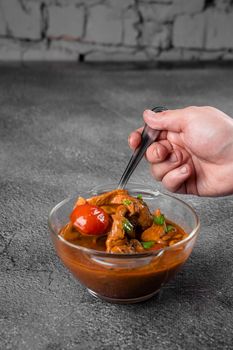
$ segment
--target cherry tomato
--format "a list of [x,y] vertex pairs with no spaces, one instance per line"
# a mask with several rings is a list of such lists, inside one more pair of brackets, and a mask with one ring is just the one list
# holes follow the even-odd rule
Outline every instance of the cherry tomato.
[[71,221],[73,225],[80,233],[88,235],[104,235],[109,224],[109,217],[107,213],[101,208],[100,207],[88,204],[84,204],[84,205],[77,206],[73,211],[70,216]]

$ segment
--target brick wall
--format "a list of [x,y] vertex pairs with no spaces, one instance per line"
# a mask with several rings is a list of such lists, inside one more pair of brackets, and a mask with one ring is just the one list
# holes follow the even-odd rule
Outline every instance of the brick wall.
[[163,61],[186,60],[233,60],[233,0],[105,0],[0,0],[0,60],[60,60],[111,61]]

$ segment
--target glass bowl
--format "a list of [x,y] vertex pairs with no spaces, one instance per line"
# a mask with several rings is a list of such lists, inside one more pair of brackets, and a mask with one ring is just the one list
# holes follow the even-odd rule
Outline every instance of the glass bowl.
[[131,254],[115,254],[103,252],[75,245],[65,240],[59,234],[60,230],[69,222],[69,215],[78,196],[88,198],[116,188],[117,184],[111,184],[98,186],[93,189],[66,199],[55,206],[52,210],[49,216],[49,226],[53,243],[57,253],[64,264],[73,274],[88,290],[93,296],[98,297],[110,302],[121,303],[131,303],[140,302],[148,299],[158,293],[162,286],[170,280],[181,266],[185,263],[192,251],[200,228],[200,224],[199,219],[192,207],[187,204],[183,201],[172,196],[158,192],[147,186],[138,184],[130,183],[126,188],[132,196],[136,196],[140,193],[152,212],[159,207],[167,218],[182,227],[189,235],[187,238],[171,246],[155,251]]

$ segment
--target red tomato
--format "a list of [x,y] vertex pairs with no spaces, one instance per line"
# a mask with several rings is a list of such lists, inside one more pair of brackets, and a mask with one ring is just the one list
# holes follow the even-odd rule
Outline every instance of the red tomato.
[[72,223],[75,228],[82,233],[88,235],[104,235],[109,224],[109,217],[107,213],[102,209],[100,207],[88,204],[84,204],[76,207],[71,214],[70,217]]

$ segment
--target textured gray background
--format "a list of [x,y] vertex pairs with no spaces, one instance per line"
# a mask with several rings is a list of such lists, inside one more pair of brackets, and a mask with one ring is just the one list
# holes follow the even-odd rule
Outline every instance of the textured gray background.
[[[47,228],[47,219],[50,209],[64,197],[95,185],[118,180],[130,156],[127,144],[127,138],[130,131],[142,123],[141,114],[144,109],[160,104],[173,108],[189,105],[214,105],[232,115],[233,105],[233,71],[228,69],[162,70],[135,69],[129,66],[122,67],[100,66],[92,67],[60,64],[39,65],[0,67],[0,218],[1,223],[0,244],[0,349],[45,349],[205,349],[232,349],[233,339],[233,246],[232,231],[233,197],[217,198],[184,197],[194,207],[200,216],[202,225],[200,236],[190,259],[177,277],[164,288],[159,297],[137,305],[122,306],[107,304],[90,296],[62,265],[56,256],[50,240]],[[136,171],[133,180],[142,183],[149,183],[160,189],[160,185],[153,181],[143,162]]]
[[227,0],[0,0],[0,61],[7,60],[29,61],[34,60],[67,60],[87,62],[146,61],[158,62],[177,61],[229,61],[233,64],[233,0]]

